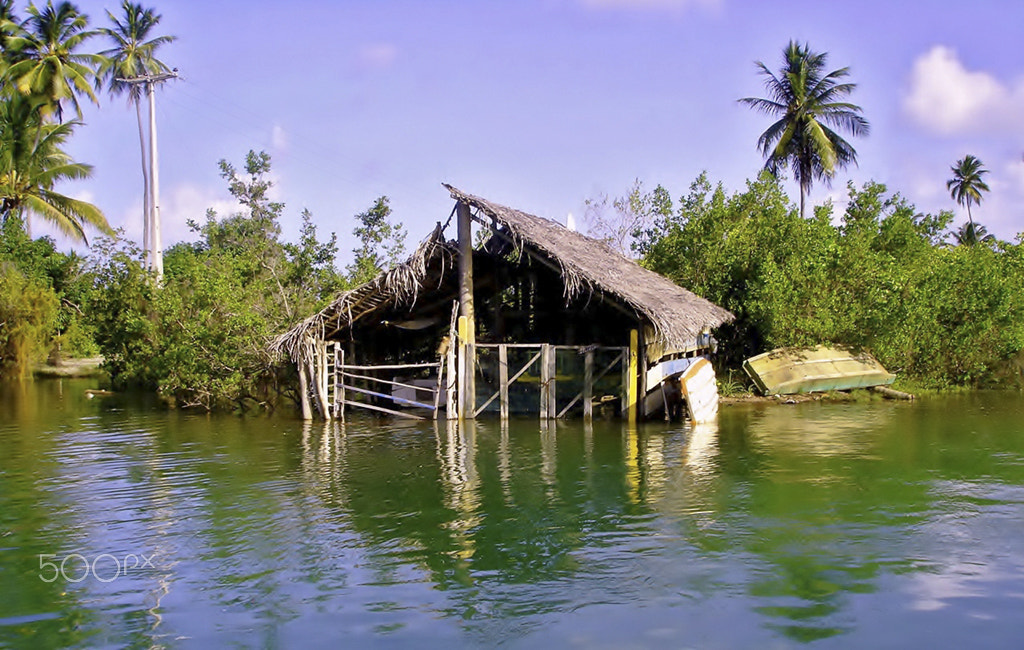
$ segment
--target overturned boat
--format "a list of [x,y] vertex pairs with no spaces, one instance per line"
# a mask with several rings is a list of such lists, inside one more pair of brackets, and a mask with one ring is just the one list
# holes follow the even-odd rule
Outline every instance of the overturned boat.
[[779,348],[748,359],[743,364],[744,370],[764,395],[804,393],[891,385],[895,378],[871,354],[835,347],[818,346],[813,348]]

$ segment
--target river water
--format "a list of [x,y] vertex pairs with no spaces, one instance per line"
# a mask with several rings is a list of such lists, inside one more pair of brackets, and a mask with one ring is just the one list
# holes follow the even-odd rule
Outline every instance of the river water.
[[349,647],[792,648],[1020,647],[1024,639],[1024,400],[1019,393],[983,393],[910,403],[818,404],[725,407],[716,426],[696,428],[658,423],[631,428],[619,422],[561,423],[544,429],[534,420],[455,426],[354,418],[344,425],[306,425],[293,419],[170,412],[109,398],[86,399],[87,381],[52,381],[0,386],[0,647]]

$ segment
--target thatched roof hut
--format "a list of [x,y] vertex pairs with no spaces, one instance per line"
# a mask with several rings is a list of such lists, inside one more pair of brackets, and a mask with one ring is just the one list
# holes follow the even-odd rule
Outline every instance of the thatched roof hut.
[[[568,229],[556,222],[497,204],[446,185],[454,200],[468,206],[474,211],[473,218],[492,229],[492,240],[503,242],[505,256],[510,249],[518,259],[527,258],[558,274],[565,307],[582,300],[585,305],[597,302],[608,304],[649,328],[661,348],[672,349],[690,346],[702,334],[734,319],[731,313],[624,257],[605,243]],[[300,323],[274,341],[273,349],[296,358],[302,340],[307,337],[321,340],[336,338],[361,323],[371,326],[387,321],[383,316],[399,314],[422,316],[418,311],[424,295],[431,295],[432,312],[438,312],[438,304],[450,311],[451,298],[457,295],[454,283],[458,251],[454,243],[444,240],[443,226],[439,225],[407,261],[361,286],[342,294],[328,306]],[[490,245],[474,253],[474,259],[502,247]],[[486,273],[486,263],[473,263]],[[438,299],[438,293],[447,295],[447,301]]]

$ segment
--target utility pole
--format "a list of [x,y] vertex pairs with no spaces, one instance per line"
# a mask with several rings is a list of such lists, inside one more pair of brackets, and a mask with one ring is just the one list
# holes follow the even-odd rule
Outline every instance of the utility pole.
[[144,246],[148,268],[155,271],[158,281],[162,280],[163,270],[162,245],[160,223],[158,162],[155,105],[155,84],[178,76],[177,69],[170,71],[118,80],[131,84],[141,83],[146,85],[149,104],[149,173],[151,191],[149,213],[145,216],[144,231]]

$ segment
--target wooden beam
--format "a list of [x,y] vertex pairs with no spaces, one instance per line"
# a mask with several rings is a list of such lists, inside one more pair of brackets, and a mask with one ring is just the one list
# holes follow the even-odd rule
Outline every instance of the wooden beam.
[[540,377],[540,419],[546,420],[553,416],[554,406],[550,401],[550,392],[547,385],[552,381],[550,359],[552,355],[552,350],[550,344],[543,344],[541,352],[542,356],[541,360]]
[[356,387],[354,386],[347,386],[348,390],[358,393],[388,399],[394,402],[426,409],[433,410],[433,406],[432,405],[397,397],[390,395]]
[[305,365],[300,354],[300,359],[297,363],[297,368],[299,376],[299,380],[300,400],[302,416],[303,420],[311,420],[313,419],[309,393],[309,387]]
[[637,418],[638,384],[637,376],[638,370],[638,362],[639,338],[638,331],[634,329],[630,331],[630,338],[629,357],[626,380],[627,404],[626,403],[627,415],[629,423],[635,423]]
[[389,409],[362,402],[352,401],[346,401],[347,405],[376,411],[416,420],[427,420],[424,417],[406,412]]
[[475,343],[475,314],[473,298],[473,259],[471,214],[469,205],[459,200],[456,206],[459,259],[459,288],[460,322],[459,326],[460,342],[460,380],[459,391],[461,399],[460,408],[460,416],[469,419],[475,418],[475,351],[472,347]]
[[594,366],[594,351],[592,349],[585,351],[584,369],[583,408],[584,420],[588,421],[592,420],[593,414],[593,396],[594,378],[593,374]]
[[502,420],[507,420],[509,416],[509,389],[508,370],[507,347],[503,345],[498,347],[499,355],[499,383],[500,405],[500,416]]
[[344,405],[346,400],[345,385],[341,378],[341,372],[340,368],[344,365],[345,357],[344,351],[339,343],[335,348],[336,352],[338,356],[337,361],[338,385],[336,393],[338,416],[343,423],[345,419],[345,412]]

